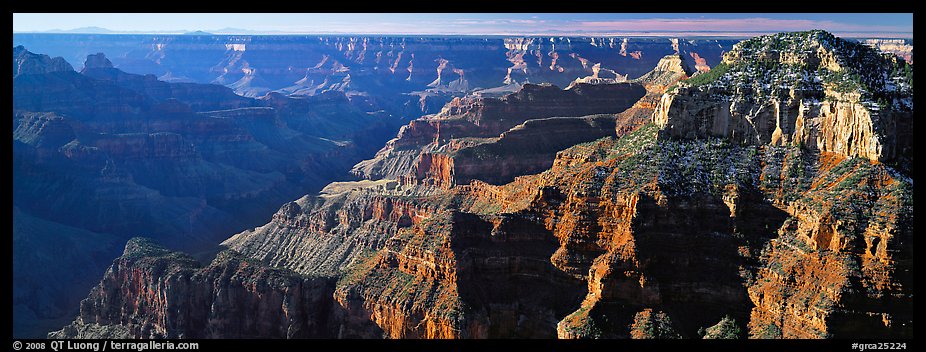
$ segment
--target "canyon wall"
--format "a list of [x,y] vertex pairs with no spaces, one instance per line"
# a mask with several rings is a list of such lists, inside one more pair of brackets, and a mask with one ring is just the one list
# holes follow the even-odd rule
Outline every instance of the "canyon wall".
[[[500,98],[475,96],[453,99],[440,113],[415,120],[400,129],[398,136],[381,149],[374,158],[357,164],[352,172],[368,179],[391,178],[398,179],[411,174],[416,182],[431,179],[446,186],[478,179],[494,183],[511,181],[515,175],[540,171],[549,166],[555,152],[576,143],[588,141],[614,133],[613,117],[606,115],[623,112],[647,92],[642,85],[634,83],[612,84],[577,84],[564,91],[556,86],[526,85],[519,91]],[[499,163],[507,167],[500,168],[501,174],[492,174],[491,168],[498,168]],[[603,114],[595,118],[577,118],[593,114]]]
[[[881,54],[865,45],[841,40],[819,30],[795,34],[785,34],[771,39],[760,37],[739,43],[723,57],[722,67],[697,79],[681,83],[679,88],[662,97],[657,108],[656,123],[664,127],[666,135],[689,138],[724,136],[739,143],[752,144],[793,145],[878,161],[885,161],[912,156],[912,99],[912,77],[905,74],[911,70],[908,64],[891,54]],[[782,49],[768,50],[772,44]],[[860,68],[866,64],[873,67]]]
[[145,239],[135,238],[128,242],[122,255],[107,270],[103,280],[81,304],[81,314],[76,321],[57,332],[50,333],[48,338],[86,337],[102,335],[111,338],[301,338],[330,336],[327,321],[331,306],[330,292],[334,289],[332,280],[305,278],[285,270],[262,267],[231,251],[221,252],[206,268],[187,255],[170,251]]
[[521,37],[339,36],[276,35],[268,36],[236,35],[119,35],[14,33],[14,45],[22,45],[34,51],[62,57],[79,69],[87,55],[105,52],[116,69],[135,74],[153,74],[158,80],[169,82],[213,83],[227,86],[243,96],[259,97],[271,92],[292,95],[310,96],[332,91],[342,92],[357,104],[365,104],[371,111],[382,110],[396,117],[412,119],[428,114],[438,113],[443,105],[454,98],[476,91],[488,94],[509,93],[526,83],[548,83],[564,87],[577,78],[589,76],[637,77],[651,70],[663,56],[673,54],[699,59],[707,65],[715,65],[737,40],[723,39],[616,38]]

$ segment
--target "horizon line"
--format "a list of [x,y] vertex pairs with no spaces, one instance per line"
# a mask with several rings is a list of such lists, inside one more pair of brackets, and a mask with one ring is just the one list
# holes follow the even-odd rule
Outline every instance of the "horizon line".
[[[72,32],[77,29],[66,30],[56,29],[32,31],[13,31],[13,35],[20,34],[82,35],[157,35],[200,36],[217,35],[266,36],[327,36],[338,35],[379,36],[463,36],[468,37],[491,36],[539,36],[562,37],[680,37],[692,36],[739,38],[745,38],[778,33],[799,32],[794,30],[766,31],[664,31],[657,30],[649,31],[591,32],[507,32],[483,33],[434,33],[412,32],[343,32],[339,31],[321,32],[263,31],[251,31],[247,30],[237,31],[182,30],[148,31],[120,31],[97,27],[106,32]],[[913,32],[863,31],[827,31],[837,36],[851,38],[870,37],[874,38],[913,39]],[[205,34],[196,34],[200,32]]]

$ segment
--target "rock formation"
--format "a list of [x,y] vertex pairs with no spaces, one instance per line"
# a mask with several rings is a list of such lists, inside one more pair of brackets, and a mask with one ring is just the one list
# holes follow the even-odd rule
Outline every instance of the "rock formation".
[[876,161],[886,161],[903,157],[912,158],[912,99],[912,70],[908,64],[891,54],[881,54],[865,45],[840,39],[822,30],[757,37],[737,44],[711,72],[680,84],[678,89],[664,96],[660,101],[655,120],[671,136],[691,138],[722,136],[739,143],[754,144],[792,145]]
[[64,72],[73,71],[73,67],[65,60],[61,57],[51,58],[47,55],[35,54],[30,52],[20,45],[13,48],[13,78],[25,74],[41,74],[55,72]]
[[[81,315],[71,324],[59,331],[50,333],[49,338],[104,336],[111,338],[301,338],[327,336],[328,329],[327,322],[331,301],[332,281],[324,279],[304,278],[286,270],[263,267],[230,251],[221,252],[207,267],[201,267],[192,257],[176,252],[172,252],[145,239],[136,238],[129,241],[121,257],[107,270],[103,280],[81,304]],[[135,287],[146,287],[150,289],[136,291]]]
[[96,54],[88,55],[81,73],[86,73],[88,70],[113,68],[113,64],[110,60],[106,58],[104,53],[98,53]]
[[688,58],[678,55],[667,55],[659,61],[653,70],[631,81],[643,85],[646,90],[646,94],[632,106],[626,110],[616,115],[616,135],[621,136],[632,131],[650,121],[660,99],[667,90],[681,80],[685,80],[699,73],[692,62]]
[[[542,171],[550,166],[555,152],[571,145],[610,135],[614,130],[613,117],[604,115],[618,113],[628,108],[646,93],[641,84],[628,83],[608,84],[593,84],[575,83],[565,90],[549,85],[524,85],[522,89],[499,98],[474,95],[455,99],[446,105],[440,113],[412,121],[372,159],[360,163],[352,170],[356,174],[370,179],[387,178],[431,182],[448,187],[457,184],[465,184],[474,179],[497,184],[512,181],[514,176]],[[593,114],[603,114],[596,117],[582,117]]]

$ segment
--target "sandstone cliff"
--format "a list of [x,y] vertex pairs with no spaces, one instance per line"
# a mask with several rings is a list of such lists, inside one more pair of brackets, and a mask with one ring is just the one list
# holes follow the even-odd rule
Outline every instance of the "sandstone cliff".
[[643,85],[646,90],[646,94],[632,106],[626,110],[616,115],[616,136],[621,136],[651,121],[654,112],[663,94],[672,86],[681,80],[685,80],[700,73],[689,58],[679,55],[667,55],[661,59],[653,70],[631,81]]
[[[516,92],[498,98],[474,95],[455,99],[446,105],[438,114],[417,119],[400,129],[398,136],[381,149],[374,158],[357,164],[352,172],[369,179],[391,178],[398,179],[409,176],[415,181],[431,182],[448,187],[458,183],[465,184],[474,178],[493,183],[510,182],[515,175],[537,172],[549,167],[555,152],[570,145],[609,135],[614,129],[611,116],[568,120],[560,117],[578,117],[595,114],[613,114],[625,110],[646,93],[641,85],[628,83],[595,85],[578,83],[564,90],[554,86],[526,85]],[[495,172],[499,165],[503,166],[501,175]]]
[[71,324],[59,331],[49,333],[48,338],[64,338],[102,336],[113,338],[289,338],[324,337],[328,335],[327,319],[331,302],[330,293],[332,284],[330,280],[301,277],[289,271],[262,267],[230,251],[222,252],[206,267],[201,267],[195,260],[181,253],[172,252],[147,240],[137,238],[128,241],[124,252],[107,271],[103,280],[81,304],[81,315]]
[[721,136],[743,144],[791,145],[877,161],[912,158],[912,104],[913,85],[910,65],[891,54],[881,54],[866,45],[844,40],[822,31],[809,31],[757,37],[737,44],[711,72],[683,83],[660,99],[655,120],[669,136],[692,138]]

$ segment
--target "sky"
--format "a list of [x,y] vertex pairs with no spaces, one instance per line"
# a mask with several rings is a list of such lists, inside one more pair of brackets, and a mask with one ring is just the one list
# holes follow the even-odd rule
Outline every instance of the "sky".
[[84,13],[76,14],[47,13],[13,13],[13,32],[39,32],[99,27],[118,33],[181,33],[199,30],[220,34],[357,34],[468,35],[669,35],[677,34],[718,35],[752,35],[788,31],[823,29],[842,36],[860,36],[912,38],[913,14],[862,13],[848,14],[753,13],[723,14],[701,13],[635,13],[629,14],[607,13],[541,13],[537,14],[523,13],[402,13],[344,14],[332,13],[280,14],[258,13],[185,14],[181,13],[155,14]]

